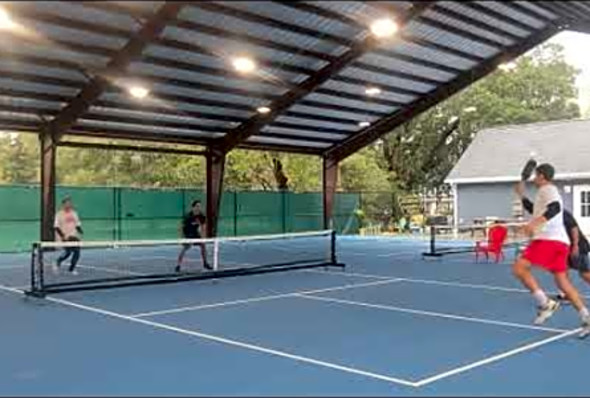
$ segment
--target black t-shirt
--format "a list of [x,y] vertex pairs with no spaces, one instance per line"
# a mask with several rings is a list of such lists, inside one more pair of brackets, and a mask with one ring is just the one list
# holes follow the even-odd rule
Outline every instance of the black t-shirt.
[[573,228],[578,228],[579,240],[578,244],[580,253],[583,254],[588,254],[590,251],[590,245],[587,239],[580,229],[575,219],[572,214],[568,211],[564,209],[563,215],[563,219],[566,230],[569,236],[571,242],[573,243],[573,236],[571,232]]
[[191,211],[184,216],[183,221],[183,232],[185,237],[190,238],[199,238],[201,235],[200,227],[206,222],[206,217],[201,213],[196,215]]

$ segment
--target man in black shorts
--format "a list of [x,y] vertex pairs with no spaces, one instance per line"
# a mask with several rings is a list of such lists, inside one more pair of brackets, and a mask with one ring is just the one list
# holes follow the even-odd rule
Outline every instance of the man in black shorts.
[[[564,209],[564,224],[571,241],[569,262],[568,263],[570,269],[577,270],[581,278],[590,285],[590,263],[589,258],[590,248],[590,244],[585,236],[580,229],[573,215],[568,211]],[[560,292],[556,297],[559,301],[565,301],[566,299],[564,293]]]
[[[184,239],[199,239],[203,236],[202,231],[206,222],[206,218],[201,209],[201,203],[198,199],[192,202],[191,209],[183,218],[181,226],[181,234]],[[180,272],[183,260],[186,253],[194,244],[184,244],[178,257],[178,262],[175,271]],[[206,253],[206,248],[204,243],[195,243],[201,247],[201,254],[204,267],[209,270],[213,270],[212,269],[207,260]]]

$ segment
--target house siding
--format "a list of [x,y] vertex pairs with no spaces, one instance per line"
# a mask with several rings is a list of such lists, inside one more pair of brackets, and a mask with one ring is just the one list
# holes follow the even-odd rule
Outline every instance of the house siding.
[[[458,184],[456,189],[457,195],[456,203],[457,209],[458,224],[472,224],[474,218],[492,217],[507,218],[512,218],[513,214],[513,203],[516,199],[516,195],[513,190],[514,183],[489,183],[487,184]],[[573,205],[573,185],[590,184],[590,180],[578,180],[576,181],[562,181],[556,182],[563,199],[564,207],[572,212]],[[528,192],[528,196],[532,199],[534,198],[535,190],[532,184],[527,184]],[[571,188],[569,193],[564,192],[567,185]]]

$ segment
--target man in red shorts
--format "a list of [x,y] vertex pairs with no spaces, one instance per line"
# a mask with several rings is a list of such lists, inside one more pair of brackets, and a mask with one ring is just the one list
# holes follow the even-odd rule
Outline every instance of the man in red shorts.
[[541,164],[536,168],[534,182],[538,190],[533,208],[533,218],[524,228],[525,233],[533,238],[531,242],[522,254],[513,265],[513,273],[533,295],[539,308],[534,324],[541,324],[551,317],[559,307],[559,303],[555,300],[548,297],[536,280],[531,271],[531,264],[540,267],[552,273],[557,286],[568,298],[578,311],[582,320],[582,330],[579,337],[584,338],[590,334],[590,313],[580,295],[569,279],[568,274],[568,261],[570,241],[564,225],[562,200],[557,188],[552,182],[555,172],[553,167],[548,164]]

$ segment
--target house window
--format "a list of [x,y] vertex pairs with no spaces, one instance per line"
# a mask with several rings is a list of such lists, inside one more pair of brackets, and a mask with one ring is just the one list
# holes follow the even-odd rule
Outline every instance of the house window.
[[582,191],[581,193],[580,191],[581,198],[580,203],[581,217],[590,217],[590,191]]

